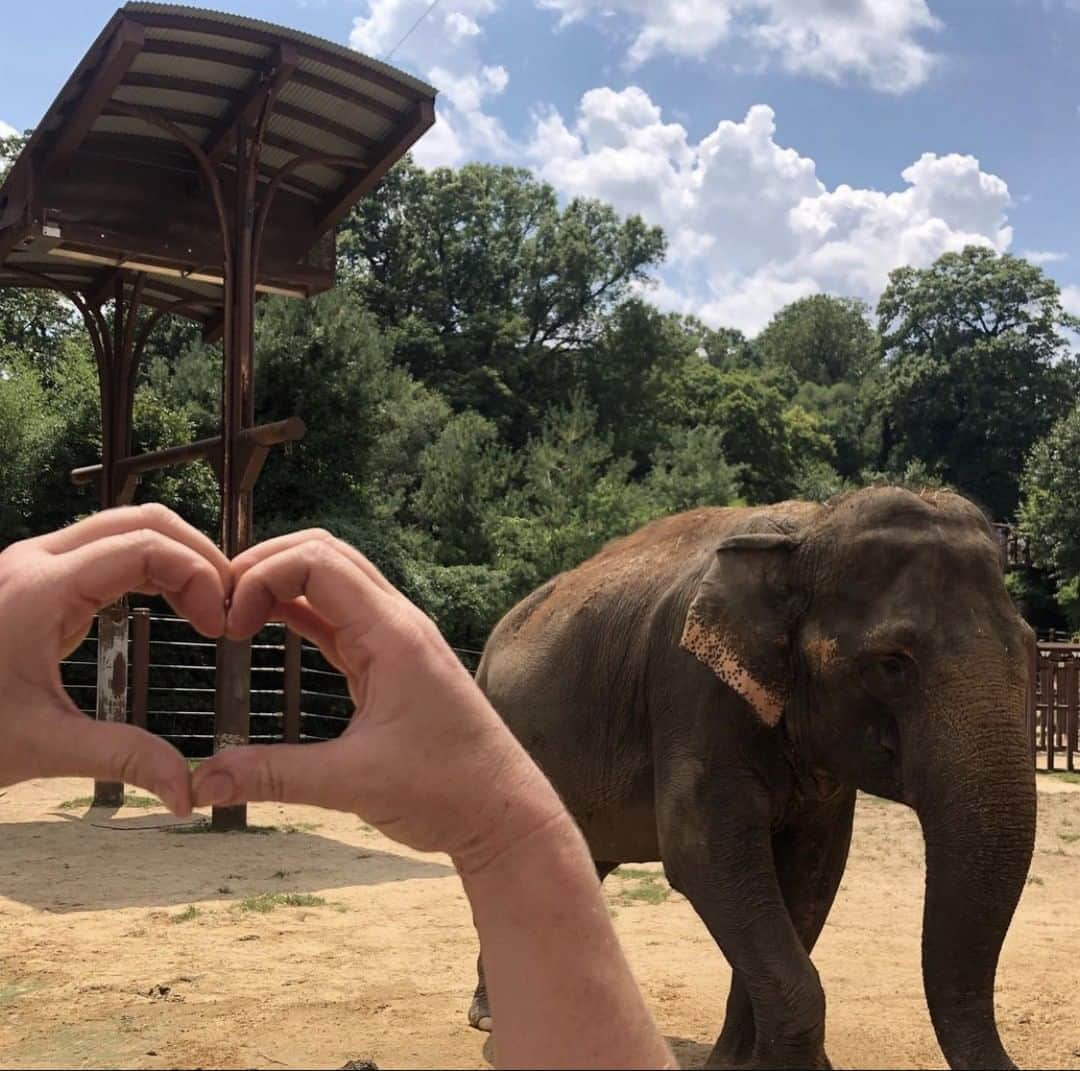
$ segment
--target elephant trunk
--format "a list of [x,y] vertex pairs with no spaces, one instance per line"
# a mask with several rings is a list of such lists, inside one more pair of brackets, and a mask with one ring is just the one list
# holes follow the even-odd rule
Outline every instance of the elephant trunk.
[[1024,886],[1033,851],[1036,813],[1035,775],[1023,726],[1022,687],[1007,687],[1011,709],[975,710],[969,693],[957,707],[932,711],[912,758],[922,766],[912,786],[913,801],[926,841],[926,891],[923,929],[922,962],[926,998],[939,1043],[951,1068],[1014,1068],[1001,1042],[995,1021],[994,986],[999,953]]

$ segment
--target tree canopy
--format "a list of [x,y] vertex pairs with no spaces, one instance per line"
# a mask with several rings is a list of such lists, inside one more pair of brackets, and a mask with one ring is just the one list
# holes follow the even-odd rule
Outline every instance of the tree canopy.
[[[308,438],[272,455],[255,490],[257,537],[311,525],[328,526],[362,549],[464,649],[477,650],[501,613],[528,590],[652,517],[698,506],[828,497],[844,489],[882,480],[952,483],[1006,522],[1018,517],[1035,549],[1038,570],[1024,581],[1057,615],[1080,605],[1079,418],[1074,407],[1080,378],[1059,290],[1037,265],[979,247],[948,254],[929,267],[896,270],[875,311],[843,295],[816,294],[782,308],[757,338],[655,307],[648,292],[666,253],[664,234],[595,200],[559,201],[552,188],[525,170],[477,165],[427,171],[405,161],[353,212],[341,231],[339,288],[308,302],[260,299],[256,327],[257,419],[305,418]],[[82,326],[64,300],[42,290],[0,291],[0,544],[60,525],[96,507],[91,492],[71,486],[68,471],[100,455],[97,379]],[[180,319],[155,330],[142,368],[135,413],[136,449],[151,449],[215,433],[220,403],[221,352]],[[138,494],[166,502],[213,534],[218,493],[209,469],[196,465],[148,476]]]

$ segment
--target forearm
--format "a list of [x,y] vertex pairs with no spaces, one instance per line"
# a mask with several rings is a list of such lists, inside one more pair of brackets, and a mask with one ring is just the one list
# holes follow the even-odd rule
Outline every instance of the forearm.
[[677,1066],[642,999],[614,933],[593,864],[580,834],[568,816],[551,822],[501,854],[477,872],[462,875],[479,933],[487,988],[496,1029],[495,1058],[497,1067],[618,1067],[657,1068]]

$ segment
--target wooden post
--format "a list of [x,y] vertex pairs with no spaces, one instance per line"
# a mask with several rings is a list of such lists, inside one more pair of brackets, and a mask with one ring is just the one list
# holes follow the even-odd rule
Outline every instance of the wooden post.
[[133,611],[132,667],[132,724],[144,729],[147,727],[149,673],[150,639],[150,611],[146,608],[138,608]]
[[[97,720],[108,722],[126,722],[127,716],[128,608],[122,599],[101,610],[98,616],[98,679],[96,713]],[[125,788],[124,783],[110,782],[95,782],[94,806],[120,807],[123,803]]]
[[1054,771],[1055,745],[1054,733],[1055,729],[1055,705],[1054,688],[1055,668],[1052,663],[1046,662],[1040,672],[1041,688],[1043,695],[1045,712],[1044,719],[1044,737],[1047,754],[1047,767],[1049,771]]
[[1066,666],[1065,680],[1066,696],[1066,764],[1069,771],[1075,770],[1075,754],[1080,748],[1080,727],[1077,722],[1080,715],[1080,666],[1076,659],[1070,659]]
[[283,738],[285,743],[298,743],[300,739],[301,713],[301,637],[291,629],[285,629]]
[[1037,645],[1032,645],[1029,653],[1028,668],[1026,710],[1028,721],[1028,730],[1032,763],[1035,764],[1037,753],[1037,692],[1038,650]]

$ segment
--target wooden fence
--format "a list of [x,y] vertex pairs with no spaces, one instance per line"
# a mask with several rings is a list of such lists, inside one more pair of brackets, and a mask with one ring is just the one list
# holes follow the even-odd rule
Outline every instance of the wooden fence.
[[1033,755],[1038,766],[1051,770],[1062,768],[1073,772],[1080,763],[1080,644],[1060,643],[1040,643],[1034,669],[1030,676],[1027,717]]

